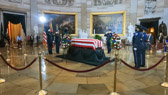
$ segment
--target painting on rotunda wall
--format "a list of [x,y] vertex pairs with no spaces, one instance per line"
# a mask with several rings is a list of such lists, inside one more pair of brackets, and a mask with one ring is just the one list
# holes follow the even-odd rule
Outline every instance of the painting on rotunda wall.
[[46,19],[47,20],[45,24],[44,25],[44,31],[49,31],[45,29],[49,29],[47,28],[50,27],[54,33],[57,32],[61,33],[62,34],[66,28],[67,30],[68,28],[68,33],[74,35],[72,36],[76,36],[77,34],[77,14],[75,13],[71,13],[59,12],[47,11],[43,11],[43,15]]
[[157,0],[145,0],[145,8],[144,13],[145,15],[149,15],[155,13],[156,11],[157,4]]
[[91,27],[90,25],[91,29],[91,36],[95,35],[93,34],[98,34],[102,36],[110,29],[113,33],[115,32],[117,34],[121,36],[124,36],[125,34],[125,26],[126,20],[125,22],[126,16],[126,15],[125,11],[121,11],[119,12],[114,12],[98,13],[91,13],[91,25],[90,23]]

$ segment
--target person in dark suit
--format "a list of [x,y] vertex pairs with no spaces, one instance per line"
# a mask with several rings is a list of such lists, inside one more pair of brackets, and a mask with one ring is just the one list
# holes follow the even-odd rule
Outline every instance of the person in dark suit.
[[147,38],[147,43],[148,41],[147,45],[148,47],[147,46],[148,50],[151,50],[151,46],[153,41],[153,37],[151,33],[150,32]]
[[111,51],[111,40],[112,36],[111,29],[107,30],[109,31],[103,36],[106,36],[106,43],[108,51],[109,54]]
[[30,46],[33,46],[34,38],[34,36],[32,34],[30,37]]
[[158,38],[158,41],[161,43],[163,43],[163,36],[161,32]]

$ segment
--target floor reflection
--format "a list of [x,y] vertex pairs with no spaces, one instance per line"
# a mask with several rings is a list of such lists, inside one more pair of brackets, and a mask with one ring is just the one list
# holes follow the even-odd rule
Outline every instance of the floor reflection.
[[[21,50],[9,48],[10,53],[9,54],[11,60],[8,62],[14,67],[19,68],[23,67],[27,65],[36,57],[38,57],[38,53],[42,51],[42,61],[41,59],[42,64],[43,86],[44,89],[48,90],[49,95],[108,95],[108,93],[113,91],[113,86],[114,66],[113,62],[101,68],[92,72],[84,73],[73,73],[62,70],[44,61],[44,54],[50,60],[61,66],[65,67],[69,69],[78,70],[84,70],[95,67],[89,65],[77,62],[66,60],[66,61],[56,57],[57,54],[48,55],[46,50],[41,46],[37,47],[26,46],[26,48],[23,47]],[[122,95],[168,95],[167,88],[160,87],[160,85],[164,80],[165,61],[158,66],[156,68],[149,71],[142,72],[133,70],[127,67],[120,62],[118,62],[117,83],[117,91]],[[13,70],[4,64],[4,63],[0,58],[0,77],[4,77],[6,79],[6,83],[0,84],[0,95],[35,95],[39,90],[39,59],[30,67],[25,70],[21,71],[17,71]],[[153,65],[157,62],[164,56],[164,52],[158,52],[154,50],[150,51],[146,51],[146,69]],[[131,46],[127,46],[122,48],[119,53],[119,57],[134,67],[134,59]],[[0,48],[0,51],[6,59],[7,57],[6,46],[5,48]],[[111,54],[107,54],[107,50],[105,49],[106,56],[114,58],[115,51],[113,49]],[[64,52],[61,50],[61,54]],[[24,54],[28,54],[25,56]],[[52,51],[55,52],[55,50]]]

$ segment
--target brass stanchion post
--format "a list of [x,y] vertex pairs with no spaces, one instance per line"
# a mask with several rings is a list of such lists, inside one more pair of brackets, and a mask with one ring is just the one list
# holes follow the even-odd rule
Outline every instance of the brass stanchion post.
[[26,53],[26,40],[24,43],[24,55],[28,55]]
[[7,50],[7,57],[6,61],[10,61],[9,55],[10,51],[9,50],[9,46],[7,42],[6,46]]
[[119,54],[115,52],[115,64],[114,77],[114,91],[108,95],[118,95],[120,94],[116,92],[116,85],[117,79],[116,81],[117,75],[117,66],[118,56]]
[[43,87],[42,82],[42,76],[41,63],[41,51],[39,54],[39,73],[40,85],[40,90],[38,95],[46,95],[47,93],[47,91],[43,90],[43,89],[42,85]]
[[[5,82],[5,79],[1,78],[0,79],[0,84]],[[2,55],[1,52],[0,55]]]
[[24,54],[24,63],[26,67],[27,63],[27,59],[26,61],[27,58],[27,54]]
[[27,60],[26,48],[26,41],[25,39],[24,46],[24,59],[25,67],[27,65],[26,58]]
[[166,63],[165,70],[165,74],[164,79],[165,77],[165,82],[161,84],[161,86],[166,87],[168,87],[168,81],[167,83],[168,73],[168,53],[167,51],[166,58]]

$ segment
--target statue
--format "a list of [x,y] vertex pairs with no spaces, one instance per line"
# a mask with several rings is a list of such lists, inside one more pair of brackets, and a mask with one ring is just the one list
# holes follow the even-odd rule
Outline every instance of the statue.
[[166,24],[162,21],[162,22],[159,27],[159,33],[163,33],[164,36],[167,36],[167,28]]
[[87,30],[85,33],[84,30],[81,29],[79,32],[79,38],[84,39],[88,39],[88,35]]
[[38,35],[38,28],[37,23],[34,27],[34,37],[35,39]]
[[128,27],[128,33],[127,38],[129,39],[127,39],[129,43],[132,43],[133,32],[134,34],[135,30],[134,26],[130,23]]

